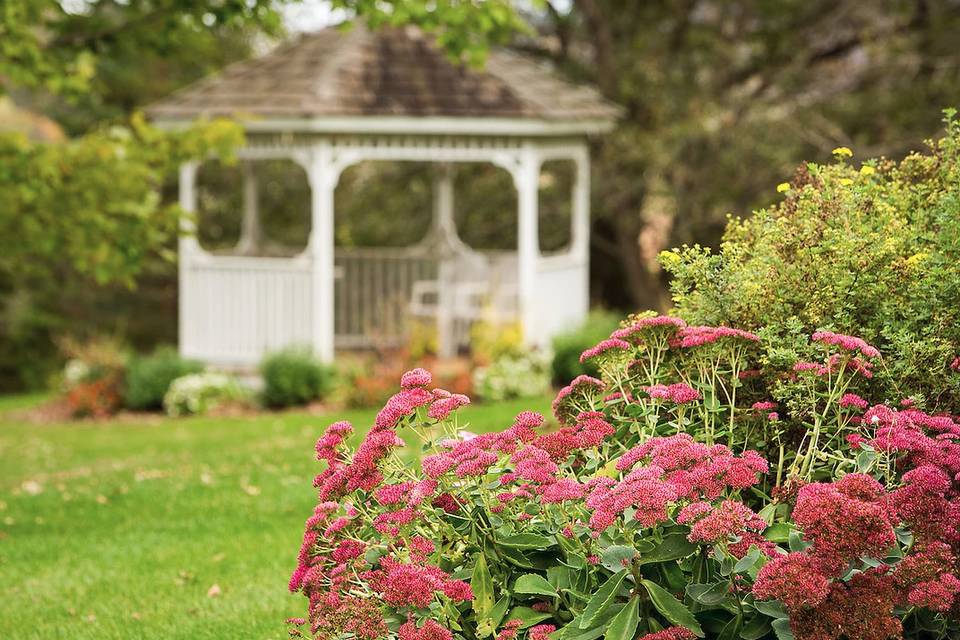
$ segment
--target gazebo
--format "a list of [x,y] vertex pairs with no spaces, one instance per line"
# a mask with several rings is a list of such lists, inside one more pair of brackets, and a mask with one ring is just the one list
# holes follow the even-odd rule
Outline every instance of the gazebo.
[[[248,142],[238,154],[242,163],[289,158],[304,168],[310,188],[310,236],[303,253],[288,257],[254,256],[245,251],[259,232],[255,182],[250,171],[245,172],[241,238],[234,253],[226,256],[202,249],[190,223],[179,243],[179,331],[181,353],[220,366],[250,366],[270,351],[293,345],[309,345],[322,359],[333,360],[335,350],[368,347],[371,337],[402,339],[405,318],[418,317],[436,323],[441,353],[453,353],[486,308],[499,319],[517,321],[529,346],[543,345],[552,335],[580,322],[588,311],[589,177],[588,137],[611,130],[619,111],[590,88],[572,85],[532,58],[506,50],[493,50],[483,71],[453,64],[430,38],[413,28],[370,30],[359,24],[351,29],[331,28],[305,35],[259,58],[237,63],[152,105],[147,112],[160,127],[178,127],[198,118],[225,116],[237,118],[245,128]],[[334,190],[343,171],[352,165],[370,160],[435,162],[433,227],[421,243],[408,248],[336,248],[334,238]],[[510,172],[517,194],[517,251],[490,253],[473,250],[458,239],[454,221],[453,172],[458,163],[489,162]],[[538,239],[538,187],[542,163],[561,159],[573,162],[570,246],[559,254],[541,252]],[[186,211],[197,211],[196,162],[180,168],[179,202]]]

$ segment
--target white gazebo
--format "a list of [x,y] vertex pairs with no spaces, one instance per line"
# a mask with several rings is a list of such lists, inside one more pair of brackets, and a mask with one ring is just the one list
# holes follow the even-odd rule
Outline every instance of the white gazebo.
[[[180,347],[182,354],[226,367],[254,365],[266,352],[292,345],[309,345],[323,359],[332,360],[336,349],[368,347],[372,336],[401,340],[406,317],[436,321],[441,352],[452,354],[482,312],[519,322],[528,345],[543,345],[552,335],[580,322],[588,311],[589,177],[588,136],[609,131],[619,111],[590,88],[571,85],[534,60],[509,51],[493,50],[483,71],[452,64],[430,39],[413,29],[369,30],[360,25],[348,30],[333,28],[307,35],[262,57],[235,64],[178,92],[148,109],[159,126],[176,127],[200,117],[233,116],[243,122],[248,142],[238,155],[245,166],[261,160],[290,159],[304,168],[311,190],[311,231],[305,251],[289,258],[250,255],[259,233],[254,172],[245,171],[242,235],[234,253],[226,255],[204,250],[189,227],[179,243],[179,287]],[[405,248],[336,248],[334,240],[334,191],[343,170],[365,160],[435,162],[433,228],[420,244]],[[489,162],[512,175],[518,201],[516,252],[474,251],[459,240],[455,226],[452,172],[463,162]],[[571,196],[571,240],[566,250],[548,255],[540,250],[538,224],[539,178],[544,161],[571,160],[576,171]],[[197,211],[196,164],[186,164],[180,171],[180,203],[187,211]]]

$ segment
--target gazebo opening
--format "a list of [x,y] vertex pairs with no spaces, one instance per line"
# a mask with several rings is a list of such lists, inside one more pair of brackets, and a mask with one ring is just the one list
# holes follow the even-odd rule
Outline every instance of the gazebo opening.
[[[424,324],[435,327],[441,353],[448,356],[468,347],[471,326],[480,319],[501,324],[516,322],[516,193],[510,173],[486,163],[444,163],[363,161],[344,170],[334,194],[335,273],[335,343],[338,349],[350,349],[401,345],[416,324],[422,332]],[[475,238],[480,246],[466,242],[464,236]]]
[[294,257],[306,249],[311,227],[310,203],[311,195],[309,183],[302,167],[287,159],[249,160],[227,164],[211,158],[197,167],[197,183],[196,236],[202,249],[212,254],[257,257]]
[[540,170],[538,216],[539,248],[541,253],[545,255],[566,253],[571,249],[574,234],[573,223],[573,203],[575,195],[576,175],[576,164],[570,160],[548,160],[543,163]]
[[[303,37],[258,59],[234,65],[154,105],[148,112],[161,126],[178,127],[197,117],[232,116],[242,120],[248,138],[235,167],[188,164],[181,168],[180,201],[185,210],[197,212],[198,230],[188,224],[180,244],[180,351],[214,364],[250,366],[270,351],[297,344],[309,345],[322,359],[333,359],[335,351],[401,343],[412,321],[436,326],[440,355],[451,355],[467,345],[471,324],[481,319],[518,324],[528,346],[546,346],[553,335],[582,321],[588,310],[589,184],[589,136],[609,130],[620,111],[590,89],[567,83],[538,61],[508,50],[492,50],[484,71],[453,64],[428,37],[414,29],[370,30],[359,24],[351,30],[328,29]],[[229,191],[215,198],[213,186]]]

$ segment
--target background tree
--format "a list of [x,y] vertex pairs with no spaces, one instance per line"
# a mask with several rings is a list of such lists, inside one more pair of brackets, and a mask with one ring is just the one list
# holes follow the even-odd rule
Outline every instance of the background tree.
[[610,302],[645,307],[661,307],[665,301],[654,248],[685,243],[717,244],[728,212],[744,213],[773,200],[768,185],[786,180],[800,159],[824,160],[835,146],[850,146],[860,157],[903,154],[921,146],[922,140],[938,131],[939,108],[960,103],[960,50],[955,45],[960,22],[960,4],[944,0],[863,2],[837,0],[733,1],[720,0],[632,2],[628,0],[574,0],[569,14],[550,9],[539,26],[547,37],[534,45],[577,77],[597,82],[607,96],[624,106],[627,114],[617,131],[602,140],[597,156],[595,198],[594,270],[605,282],[620,283],[629,297],[619,298],[614,287],[598,286]]

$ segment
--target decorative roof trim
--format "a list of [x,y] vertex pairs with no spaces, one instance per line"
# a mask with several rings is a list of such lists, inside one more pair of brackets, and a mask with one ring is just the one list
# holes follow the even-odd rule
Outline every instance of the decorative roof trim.
[[[616,123],[612,120],[602,119],[555,121],[524,118],[460,118],[456,117],[376,116],[300,118],[245,118],[237,116],[247,132],[254,133],[307,133],[354,134],[513,136],[545,137],[601,134],[611,131]],[[174,129],[186,127],[190,120],[172,118],[168,116],[156,118],[154,122],[159,128]]]

